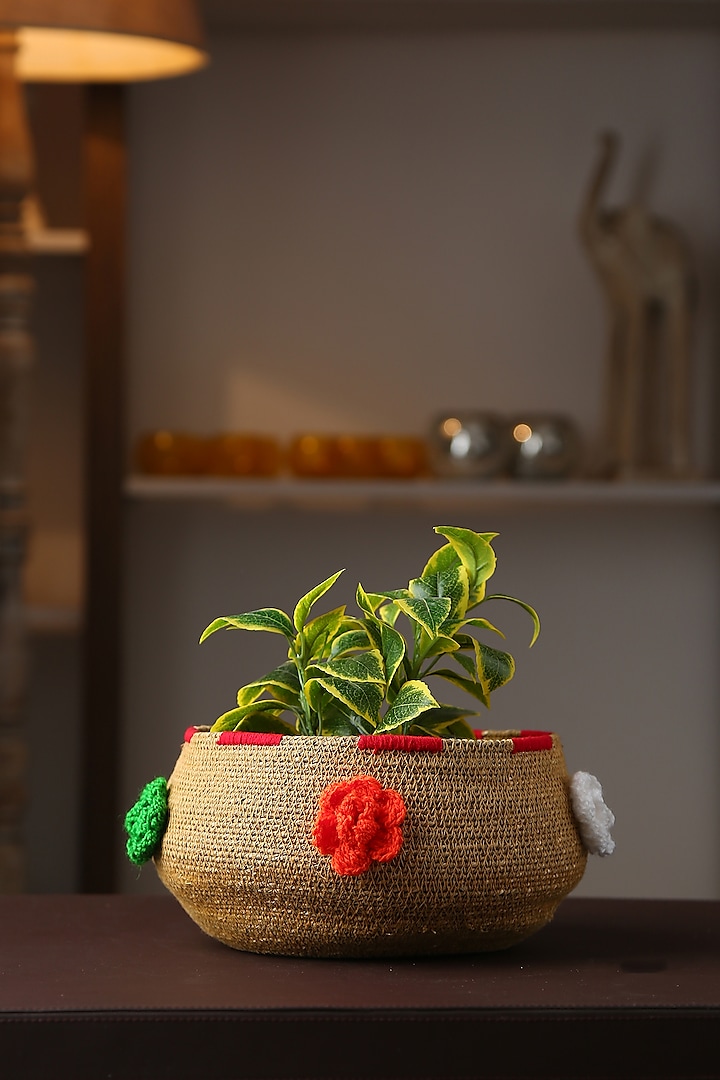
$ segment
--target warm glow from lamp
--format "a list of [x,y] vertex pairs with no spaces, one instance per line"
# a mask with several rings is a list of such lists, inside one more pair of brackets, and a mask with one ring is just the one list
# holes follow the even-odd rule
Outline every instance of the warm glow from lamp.
[[16,75],[25,82],[119,82],[154,79],[184,74],[207,64],[200,26],[192,0],[1,0],[0,5],[0,29],[15,31],[18,47],[15,64]]
[[195,48],[181,43],[128,35],[70,30],[50,30],[21,28],[18,32],[19,47],[16,64],[17,75],[22,81],[83,82],[116,82],[150,80],[187,73],[206,64],[206,55]]

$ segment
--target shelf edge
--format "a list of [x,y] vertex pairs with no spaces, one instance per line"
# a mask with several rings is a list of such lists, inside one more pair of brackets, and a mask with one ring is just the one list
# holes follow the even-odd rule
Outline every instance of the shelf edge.
[[447,481],[437,480],[391,481],[317,479],[311,480],[280,478],[274,480],[209,477],[184,477],[172,478],[132,475],[125,480],[124,493],[128,499],[144,502],[191,501],[229,503],[244,507],[294,505],[337,509],[358,504],[428,505],[433,506],[500,504],[519,507],[537,505],[684,505],[707,506],[720,505],[720,481],[668,482],[625,482],[572,480],[550,481]]

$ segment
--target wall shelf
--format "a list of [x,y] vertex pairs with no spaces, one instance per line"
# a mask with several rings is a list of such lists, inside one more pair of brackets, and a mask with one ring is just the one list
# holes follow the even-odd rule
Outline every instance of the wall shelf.
[[720,505],[720,481],[674,482],[608,482],[579,480],[557,481],[527,481],[389,480],[241,479],[218,477],[164,477],[132,475],[125,481],[124,494],[131,500],[162,502],[222,502],[249,508],[284,506],[325,509],[356,508],[371,505],[409,506],[435,508],[456,507],[468,509],[487,505],[515,507],[565,505],[606,506],[641,505],[705,506]]

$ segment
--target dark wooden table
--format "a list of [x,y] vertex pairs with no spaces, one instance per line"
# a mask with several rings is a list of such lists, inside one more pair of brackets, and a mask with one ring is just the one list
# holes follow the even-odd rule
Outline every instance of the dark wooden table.
[[51,1080],[56,1076],[124,1080],[266,1080],[283,1077],[298,1080],[512,1078],[625,1078],[654,1080],[720,1077],[720,903],[567,900],[552,924],[529,941],[506,952],[465,957],[408,960],[324,961],[260,956],[235,952],[204,936],[170,897],[27,896],[0,898],[0,1076],[5,1080]]

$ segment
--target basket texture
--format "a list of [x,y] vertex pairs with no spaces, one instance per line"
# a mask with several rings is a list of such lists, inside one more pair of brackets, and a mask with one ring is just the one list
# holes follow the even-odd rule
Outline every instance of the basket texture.
[[[586,854],[570,809],[567,772],[559,738],[546,738],[547,748],[517,752],[521,740],[505,737],[443,741],[441,752],[362,748],[355,737],[286,737],[276,745],[217,745],[217,735],[198,730],[184,745],[169,783],[169,822],[155,862],[160,878],[190,916],[208,934],[235,948],[253,952],[320,957],[389,956],[474,952],[508,947],[538,930],[551,919],[559,902],[576,886],[585,870]],[[363,872],[339,873],[317,839],[316,824],[323,794],[332,784],[369,777],[399,795],[405,807],[400,844]]]

